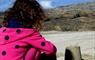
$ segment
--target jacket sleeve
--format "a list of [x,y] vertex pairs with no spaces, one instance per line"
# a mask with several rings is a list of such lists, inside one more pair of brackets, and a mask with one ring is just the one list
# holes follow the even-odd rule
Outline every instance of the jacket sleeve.
[[42,38],[42,34],[41,36],[40,33],[36,30],[31,37],[32,38],[26,41],[33,46],[35,48],[42,52],[43,52],[48,55],[56,54],[57,49],[56,48],[50,41],[46,41],[46,40],[43,36]]
[[40,56],[40,51],[39,51],[34,48],[30,48],[27,52],[25,56],[24,60],[34,60],[32,59],[37,60],[38,60]]

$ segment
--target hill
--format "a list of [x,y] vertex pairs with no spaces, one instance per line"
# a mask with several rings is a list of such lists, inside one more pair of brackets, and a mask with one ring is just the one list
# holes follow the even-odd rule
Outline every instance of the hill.
[[[63,31],[86,31],[90,30],[95,31],[95,2],[90,2],[86,3],[83,3],[74,5],[62,6],[51,9],[49,9],[45,10],[46,13],[48,17],[44,22],[42,31],[43,30],[46,31],[52,30]],[[0,25],[3,19],[2,18],[4,14],[2,14],[4,13],[0,14],[1,15],[0,20]]]
[[50,9],[46,10],[46,13],[48,14],[48,18],[45,22],[43,31],[44,30],[54,30],[69,31],[80,31],[91,30],[95,30],[95,16],[94,18],[95,14],[95,2],[92,2],[88,3],[84,3],[75,5],[61,6],[54,9]]

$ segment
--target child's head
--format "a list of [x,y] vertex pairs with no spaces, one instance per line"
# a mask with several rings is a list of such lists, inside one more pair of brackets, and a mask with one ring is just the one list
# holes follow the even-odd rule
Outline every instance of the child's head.
[[22,26],[27,25],[31,25],[37,28],[38,30],[41,26],[41,22],[44,20],[45,16],[44,11],[43,12],[42,8],[38,2],[34,0],[16,0],[16,2],[15,2],[13,7],[9,10],[5,16],[5,18],[3,23],[6,27],[7,22],[11,19],[14,19],[22,23],[24,25]]

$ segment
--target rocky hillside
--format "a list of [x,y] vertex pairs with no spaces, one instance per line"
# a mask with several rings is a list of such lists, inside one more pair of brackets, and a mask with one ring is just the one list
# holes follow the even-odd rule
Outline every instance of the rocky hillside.
[[[41,30],[47,31],[51,30],[64,31],[86,31],[90,30],[95,31],[95,2],[91,2],[89,3],[85,3],[74,5],[62,6],[52,9],[45,10],[46,13],[48,17],[44,22],[43,29]],[[0,21],[2,21],[2,17],[4,16],[0,17],[1,18]]]
[[91,2],[93,3],[88,3],[73,5],[63,6],[53,9],[46,10],[47,13],[49,17],[45,22],[43,31],[44,30],[54,30],[69,31],[84,31],[91,30],[95,30],[95,2]]

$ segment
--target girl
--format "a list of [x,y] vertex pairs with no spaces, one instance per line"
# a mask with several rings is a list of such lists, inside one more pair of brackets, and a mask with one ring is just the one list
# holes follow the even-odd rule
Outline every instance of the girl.
[[38,30],[41,28],[41,24],[42,24],[41,22],[45,19],[45,15],[41,7],[37,1],[33,0],[16,0],[16,2],[15,2],[13,7],[9,10],[5,16],[3,24],[3,26],[4,27],[0,28],[0,60],[39,60],[39,57],[41,53],[45,53],[46,55],[51,56],[56,54],[56,47],[50,42],[45,40],[45,38],[40,34]]

